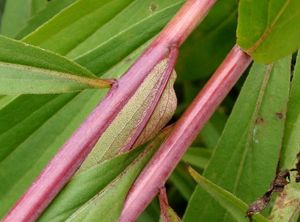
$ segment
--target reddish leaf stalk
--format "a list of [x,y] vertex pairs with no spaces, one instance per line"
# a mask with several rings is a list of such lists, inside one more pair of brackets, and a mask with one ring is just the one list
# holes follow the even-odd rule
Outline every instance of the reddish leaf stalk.
[[173,48],[178,48],[195,27],[205,16],[216,0],[188,0],[157,38],[135,63],[112,87],[108,94],[103,100],[94,110],[80,127],[76,131],[49,163],[36,180],[6,216],[2,222],[31,221],[35,221],[38,217],[72,176],[90,152],[97,141],[110,124],[134,94],[156,64],[157,64],[163,59],[169,56]]
[[235,84],[239,78],[252,61],[250,57],[237,46],[235,46],[227,56],[223,62],[219,67],[182,116],[177,122],[171,133],[164,142],[151,160],[144,169],[135,182],[130,191],[127,198],[119,221],[122,222],[134,222],[139,215],[151,201],[158,192],[176,166],[187,149],[191,144],[201,129],[214,112],[219,105]]
[[159,201],[161,213],[161,217],[162,217],[164,222],[169,222],[170,220],[169,221],[168,210],[169,206],[168,199],[166,191],[166,189],[167,188],[163,187],[161,189],[160,187],[159,196]]

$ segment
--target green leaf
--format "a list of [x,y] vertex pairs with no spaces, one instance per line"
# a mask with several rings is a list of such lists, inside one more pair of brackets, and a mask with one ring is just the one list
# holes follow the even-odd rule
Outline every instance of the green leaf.
[[[0,164],[0,197],[1,201],[0,208],[0,216],[1,218],[32,182],[46,164],[53,156],[64,142],[65,142],[101,99],[105,94],[105,90],[85,90],[78,94],[66,94],[58,96],[54,95],[31,95],[7,98],[8,103],[0,111],[0,125],[1,129],[0,133],[1,145],[0,150],[5,150],[5,154]],[[112,18],[105,26],[101,26],[93,36],[96,38],[97,42],[85,51],[79,52],[74,56],[78,57],[87,52],[104,43],[110,45],[110,48],[115,48],[112,40],[126,29],[129,36],[132,30],[127,25],[134,26],[137,22],[140,26],[139,33],[146,29],[147,20],[158,14],[162,11],[164,12],[164,19],[160,20],[156,20],[156,25],[151,34],[146,36],[140,35],[143,41],[133,47],[133,43],[129,44],[122,44],[124,52],[115,51],[113,57],[113,63],[106,67],[104,78],[116,78],[126,71],[141,52],[148,40],[158,32],[174,14],[182,2],[182,0],[175,1],[171,0],[156,1],[150,0],[136,0],[121,11],[117,16]],[[70,40],[72,45],[73,33],[64,33],[65,41]],[[60,29],[65,26],[61,22],[56,28]],[[99,55],[110,52],[104,51],[98,51]],[[48,36],[40,35],[41,41]],[[152,4],[158,6],[153,12]],[[58,19],[61,14],[57,14],[53,19]],[[50,39],[47,43],[55,46],[55,41],[50,44]],[[40,28],[33,33],[38,35]],[[76,29],[80,30],[82,26],[78,25]],[[88,37],[81,41],[82,45]],[[101,62],[105,65],[105,57]],[[56,27],[49,27],[50,30]],[[68,9],[74,6],[70,5]],[[45,28],[43,32],[47,32]],[[55,108],[51,108],[52,104]]]
[[[79,0],[59,13],[59,16],[56,16],[48,21],[36,31],[33,32],[24,38],[24,41],[60,53],[65,54],[84,41],[91,35],[116,15],[133,0],[104,0],[100,1],[96,0]],[[72,33],[72,38],[65,38]]]
[[25,94],[45,94],[73,92],[77,91],[81,91],[88,88],[100,88],[109,87],[109,83],[103,80],[94,78],[81,77],[76,75],[49,70],[37,68],[34,67],[0,62],[0,94],[12,95]]
[[156,197],[154,199],[148,206],[140,216],[138,217],[137,222],[157,222],[159,219],[160,211],[159,204]]
[[195,183],[188,175],[186,172],[185,165],[181,163],[179,163],[179,164],[175,169],[168,180],[168,181],[174,185],[174,186],[184,198],[184,199],[188,201],[192,194],[194,190],[196,184]]
[[123,203],[130,187],[135,178],[162,142],[169,131],[167,130],[162,132],[159,136],[146,146],[143,152],[139,149],[116,157],[106,161],[75,175],[42,216],[39,221],[89,221],[87,222],[98,221],[100,217],[102,222],[108,222],[117,221],[122,209]]
[[294,70],[291,86],[291,90],[288,105],[286,117],[285,130],[282,149],[281,154],[281,160],[280,164],[281,168],[287,168],[287,169],[295,167],[297,153],[300,151],[300,141],[298,140],[300,133],[300,125],[297,123],[300,123],[299,114],[300,116],[300,99],[299,101],[300,95],[300,55],[298,52],[297,61]]
[[75,63],[63,57],[30,45],[0,36],[0,46],[1,50],[0,55],[0,94],[23,94],[58,93],[78,91],[88,88],[102,88],[109,84],[95,77],[92,73]]
[[19,39],[23,38],[23,37],[32,32],[36,29],[41,25],[46,22],[66,7],[76,1],[77,0],[54,0],[48,1],[47,7],[42,9],[39,9],[44,6],[43,5],[45,1],[46,0],[39,0],[39,2],[41,2],[42,6],[40,5],[36,5],[35,8],[39,8],[36,13],[35,16],[31,17],[28,21],[26,26],[17,34],[16,38]]
[[[20,30],[27,26],[27,22],[31,19],[31,17],[36,15],[39,11],[47,7],[47,6],[50,2],[50,1],[46,0],[24,0],[21,5],[20,2],[15,0],[3,0],[0,4],[5,6],[3,16],[1,22],[0,33],[7,36],[12,37],[16,37]],[[55,1],[57,2],[62,0],[52,0],[51,4],[53,4],[52,2]]]
[[0,110],[4,107],[6,106],[18,96],[10,96],[0,95]]
[[204,148],[194,147],[190,147],[183,157],[182,160],[195,167],[197,167],[201,169],[205,169],[211,157],[212,151]]
[[228,116],[226,115],[222,112],[217,110],[207,123],[205,124],[200,133],[198,136],[198,137],[203,144],[208,148],[213,148],[217,145],[217,141],[218,141],[221,135],[227,120]]
[[[241,221],[247,222],[248,218],[245,217],[245,213],[249,206],[240,199],[231,193],[217,185],[212,182],[199,174],[193,168],[189,167],[188,168],[189,172],[194,179],[201,187],[203,189],[212,197],[223,207],[237,220],[235,221],[243,222]],[[268,219],[259,214],[253,217],[253,220],[259,222],[266,222],[269,220]]]
[[48,3],[50,3],[50,1],[46,0],[32,0],[31,3],[32,4],[31,9],[31,14],[34,15],[40,11],[47,7]]
[[268,63],[289,55],[295,51],[300,47],[299,37],[300,33],[300,15],[299,11],[300,3],[298,0],[241,0],[239,4],[239,16],[237,34],[237,41],[239,45],[257,61],[260,62]]
[[200,79],[206,78],[213,73],[213,72],[236,42],[237,9],[238,4],[236,0],[228,0],[224,1],[218,1],[210,11],[206,18],[200,24],[198,28],[194,31],[180,48],[180,54],[176,66],[176,70],[178,74],[178,80],[182,81]]
[[88,201],[99,192],[103,189],[119,175],[120,175],[125,168],[137,157],[141,150],[142,149],[135,149],[135,150],[113,158],[103,162],[85,171],[74,176],[71,180],[55,199],[39,219],[39,221],[64,221],[72,214],[82,205]]
[[20,29],[25,26],[27,20],[30,18],[31,14],[31,0],[24,0],[21,5],[18,0],[6,0],[5,2],[5,6],[3,14],[1,21],[1,28],[0,33],[7,36],[12,37],[16,36]]
[[[272,65],[264,65],[254,64],[239,96],[208,166],[204,172],[204,176],[213,182],[232,193],[247,203],[251,203],[259,196],[267,190],[275,174],[277,164],[283,136],[285,115],[289,92],[290,68],[290,59],[286,58]],[[204,221],[231,221],[232,219],[203,189],[197,187],[189,203],[187,210],[185,214],[184,221],[193,221],[196,212],[199,220]]]
[[92,199],[81,207],[69,217],[66,221],[76,221],[80,222],[85,221],[89,222],[98,221],[100,217],[102,222],[108,222],[117,221],[122,209],[127,193],[130,188],[136,177],[150,158],[153,152],[149,153],[143,154],[127,168],[124,170],[125,171],[103,190],[99,193]]
[[1,36],[0,37],[0,61],[17,65],[29,66],[42,69],[58,71],[59,72],[64,72],[77,75],[89,77],[96,77],[92,73],[85,68],[66,58],[52,52],[44,50],[40,48],[29,45],[25,43]]
[[[288,105],[288,109],[286,118],[285,131],[280,161],[282,169],[290,169],[295,168],[297,152],[300,152],[300,117],[299,119],[300,111],[300,58],[298,53],[297,61],[294,72],[293,76],[290,96]],[[295,180],[294,175],[292,173],[291,182],[286,188],[283,195],[278,196],[276,201],[271,215],[272,221],[277,222],[281,221],[285,221],[296,222],[298,219],[300,211],[299,207],[300,197],[300,189],[299,185],[294,182]]]
[[[153,37],[155,32],[161,28],[162,24],[166,24],[170,16],[174,14],[181,4],[183,0],[169,1],[171,0],[157,1],[152,1],[148,0],[143,2],[137,1],[133,2],[127,9],[117,15],[112,21],[105,25],[91,36],[83,43],[80,44],[66,55],[69,57],[75,58],[78,63],[82,64],[90,70],[99,75],[103,74],[106,70],[121,59],[128,55],[129,52],[135,49],[143,43]],[[109,38],[109,41],[97,44],[102,40],[106,33],[115,33],[115,37]],[[135,12],[135,20],[127,19],[131,17],[130,13],[131,11]],[[121,33],[119,29],[124,29]],[[92,49],[86,53],[88,49]],[[117,52],[119,56],[115,56]],[[83,54],[80,56],[77,54]]]
[[48,96],[50,95],[37,96],[25,95],[19,96],[0,110],[0,151],[1,160],[0,165],[0,176],[1,180],[0,187],[1,192],[0,197],[1,200],[0,211],[1,218],[12,205],[28,187],[53,155],[57,152],[58,148],[62,146],[67,138],[69,138],[74,131],[98,103],[100,98],[105,94],[103,91],[95,90],[86,90],[77,95],[71,94],[65,94],[57,96]]
[[5,3],[5,1],[0,1],[0,34],[1,32],[1,27],[2,23],[1,25],[2,21],[1,23],[2,20],[2,17]]

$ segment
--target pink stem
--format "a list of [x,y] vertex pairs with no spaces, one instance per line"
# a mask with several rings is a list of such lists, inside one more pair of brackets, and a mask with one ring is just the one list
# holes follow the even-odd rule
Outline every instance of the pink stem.
[[182,116],[177,122],[171,133],[161,146],[157,152],[138,177],[131,189],[128,195],[121,215],[119,221],[122,222],[131,222],[135,220],[155,196],[158,192],[160,187],[162,187],[171,173],[174,169],[187,149],[192,143],[201,129],[214,112],[219,105],[235,84],[239,78],[252,61],[250,57],[237,46],[235,46],[227,56],[223,62],[219,67]]
[[154,40],[153,44],[164,44],[168,46],[180,46],[185,40],[196,26],[197,26],[199,22],[203,20],[203,19],[217,0],[187,0],[186,2],[161,33],[156,40]]
[[166,189],[167,188],[163,187],[159,189],[159,201],[161,213],[161,215],[163,219],[162,221],[166,222],[170,222],[168,211],[169,206],[168,199],[166,191]]
[[122,109],[148,75],[155,65],[168,56],[172,48],[180,46],[194,28],[205,16],[216,0],[188,0],[171,21],[150,46],[141,56],[136,62],[113,86],[109,93],[63,146],[42,172],[36,180],[10,211],[2,221],[6,222],[27,221],[25,222],[35,221],[38,217],[54,198],[61,189],[66,184],[82,163],[100,137],[114,119]]

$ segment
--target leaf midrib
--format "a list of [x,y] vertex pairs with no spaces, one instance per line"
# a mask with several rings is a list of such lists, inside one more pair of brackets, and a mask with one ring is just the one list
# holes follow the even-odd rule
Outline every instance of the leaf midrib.
[[[52,17],[46,22],[44,23],[35,30],[22,38],[22,41],[27,42],[29,40],[29,42],[31,38],[35,36],[35,33],[39,33],[39,30],[44,29],[45,26],[49,24],[58,17],[62,15],[60,14],[66,13],[64,12],[71,9],[68,9],[74,7],[74,5],[81,4],[79,3],[83,1],[75,1],[63,9]],[[49,40],[48,39],[56,35],[61,32],[62,29],[63,31],[63,26],[58,32],[52,33],[50,35],[49,34],[47,39],[45,39],[39,40],[38,45],[40,45],[45,42]],[[90,12],[86,12],[84,16],[78,17],[70,23],[68,23],[68,26],[70,26],[79,20],[80,20],[90,15]],[[95,11],[100,9],[111,2],[107,1],[106,3],[96,9],[90,11]]]
[[[266,89],[268,85],[273,68],[274,64],[271,64],[266,67],[264,75],[265,75],[262,84],[260,88],[260,91],[256,102],[254,111],[249,122],[249,124],[245,133],[247,133],[246,146],[243,153],[241,161],[241,166],[238,171],[233,190],[234,195],[236,193],[241,176],[244,169],[245,161],[246,161],[247,153],[249,153],[249,149],[251,145],[250,146],[253,136],[253,129],[255,125],[255,120],[258,116],[266,91]],[[241,143],[237,144],[240,145],[240,144]]]
[[27,65],[18,64],[12,63],[8,63],[0,61],[0,68],[3,67],[13,68],[21,71],[25,70],[26,71],[31,71],[32,69],[33,75],[35,75],[43,77],[58,78],[67,81],[71,81],[79,83],[84,84],[93,88],[103,88],[103,80],[96,78],[91,78],[79,75],[63,72],[59,72],[59,71],[41,68],[36,67]]
[[[138,26],[144,22],[151,19],[151,18],[163,13],[168,10],[181,4],[181,1],[178,1],[178,2],[162,9],[151,14],[147,17],[142,19],[119,32],[101,43],[95,48],[84,53],[72,59],[75,61],[80,59],[83,57],[88,56],[91,52],[100,48],[107,44],[111,41],[117,38],[123,34]],[[75,47],[73,48],[75,48],[81,45],[83,43],[81,42]],[[71,52],[73,50],[70,50],[67,54]],[[120,14],[122,12],[121,10]],[[122,60],[121,58],[120,62]],[[133,51],[135,50],[134,48]]]
[[[234,185],[231,193],[235,195],[243,172],[247,156],[249,153],[250,144],[252,140],[253,134],[253,129],[255,125],[255,120],[257,117],[264,97],[273,68],[274,64],[271,64],[266,67],[265,71],[265,75],[262,83],[260,87],[260,91],[258,95],[257,100],[255,104],[254,111],[248,123],[248,125],[246,129],[241,138],[247,137],[245,145],[245,148],[240,162],[240,166],[236,175],[236,177],[234,180]],[[223,215],[222,222],[223,222],[227,221],[229,213],[228,212],[224,212],[224,217]],[[236,147],[240,147],[242,144],[243,139],[241,139],[239,143],[238,143]],[[230,164],[227,165],[230,166]]]
[[[267,24],[265,30],[258,40],[249,48],[245,50],[246,52],[250,54],[254,53],[257,48],[267,39],[272,32],[274,27],[277,23],[282,15],[283,14],[290,3],[291,0],[286,0],[283,6],[279,11],[275,18],[274,19],[271,23],[272,24]],[[268,13],[267,21],[269,16],[269,11]],[[268,10],[270,7],[271,6],[268,6]],[[270,0],[268,4],[270,5]]]

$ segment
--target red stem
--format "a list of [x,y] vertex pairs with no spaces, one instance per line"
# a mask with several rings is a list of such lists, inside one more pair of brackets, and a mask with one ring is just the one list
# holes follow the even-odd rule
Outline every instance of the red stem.
[[148,75],[155,65],[168,56],[172,48],[178,48],[194,28],[205,16],[216,0],[188,0],[158,37],[127,72],[120,79],[112,88],[108,94],[70,138],[50,162],[27,191],[10,211],[2,221],[6,222],[27,221],[25,222],[35,221],[38,217],[72,176],[90,152],[97,141],[110,124],[122,109]]
[[201,129],[214,112],[219,105],[235,84],[239,78],[252,61],[250,57],[237,46],[235,46],[227,56],[223,62],[219,67],[182,116],[177,122],[171,133],[148,164],[147,165],[137,179],[131,189],[126,200],[119,222],[128,222],[135,221],[139,215],[151,201],[158,192],[176,166],[187,149],[192,143]]
[[169,206],[167,194],[166,189],[167,188],[163,187],[161,189],[160,187],[159,194],[159,201],[161,213],[161,217],[164,219],[162,221],[166,222],[170,222],[168,211]]

